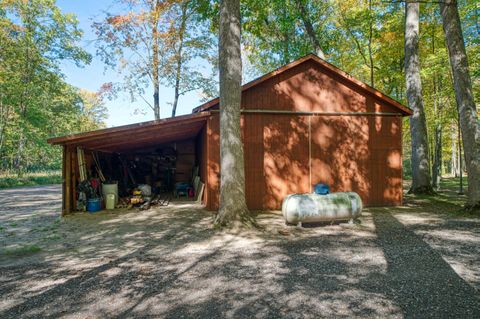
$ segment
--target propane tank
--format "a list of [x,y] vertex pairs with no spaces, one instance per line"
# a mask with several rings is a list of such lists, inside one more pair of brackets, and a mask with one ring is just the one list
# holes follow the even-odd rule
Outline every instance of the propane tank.
[[321,195],[312,193],[304,194],[292,194],[287,196],[282,203],[282,212],[285,219],[288,224],[297,224],[301,222],[318,222],[340,220],[352,220],[359,217],[363,206],[360,196],[354,192],[340,192],[325,195]]

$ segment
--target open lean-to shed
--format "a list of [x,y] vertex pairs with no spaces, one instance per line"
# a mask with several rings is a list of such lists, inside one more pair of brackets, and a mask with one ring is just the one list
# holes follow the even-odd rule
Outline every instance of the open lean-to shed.
[[[308,55],[263,76],[242,86],[242,129],[245,159],[246,199],[250,209],[279,209],[286,194],[311,192],[316,183],[327,183],[333,192],[342,191],[354,191],[360,195],[365,205],[374,206],[388,206],[402,204],[402,117],[412,115],[410,109],[349,75],[314,55]],[[199,167],[199,176],[205,187],[203,201],[208,210],[216,210],[219,205],[220,154],[219,149],[219,102],[217,98],[195,108],[192,114],[178,117],[117,127],[50,139],[50,144],[63,145],[63,172],[64,176],[63,195],[64,214],[74,210],[77,183],[79,178],[76,152],[79,147],[84,149],[88,161],[89,151],[96,151],[104,156],[138,153],[146,154],[164,145],[172,145],[177,150],[178,162],[174,176],[175,180],[190,179],[189,173],[195,166]]]

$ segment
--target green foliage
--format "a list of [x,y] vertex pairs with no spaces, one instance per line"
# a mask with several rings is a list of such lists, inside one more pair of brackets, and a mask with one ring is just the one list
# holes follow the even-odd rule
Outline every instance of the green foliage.
[[13,248],[4,248],[0,250],[0,255],[11,256],[23,256],[41,252],[42,248],[36,245],[24,245],[26,246],[22,246]]
[[[314,51],[314,47],[307,34],[302,20],[302,16],[296,1],[284,0],[275,0],[261,1],[250,0],[242,2],[243,38],[243,46],[248,59],[247,72],[251,77],[260,75]],[[332,14],[333,7],[329,3],[318,1],[313,2],[301,0],[309,13],[308,17],[312,22],[317,37],[323,45],[321,46],[327,54],[334,52],[330,44],[336,40],[337,32],[329,32],[334,29],[333,21],[327,17]]]
[[[302,3],[308,10],[308,15],[313,23],[314,30],[328,61],[345,71],[405,104],[404,45],[404,3],[392,1],[346,0],[314,1],[310,0],[269,0],[265,2],[249,1],[242,2],[244,49],[247,59],[247,71],[250,76],[255,76],[271,70],[313,51],[313,44],[302,23],[302,14],[298,9],[298,3]],[[442,150],[444,162],[452,163],[453,148],[457,147],[458,143],[457,113],[450,66],[438,4],[434,2],[421,3],[420,31],[421,73],[431,155],[433,156],[435,129],[442,129]],[[466,0],[458,2],[469,59],[475,97],[478,103],[480,95],[480,54],[479,35],[480,29],[478,1]],[[404,157],[404,173],[408,176],[411,171],[409,160],[411,144],[408,119],[405,118],[403,127]],[[216,14],[213,10],[209,14]]]
[[5,172],[0,175],[0,189],[29,186],[47,185],[56,184],[60,184],[62,181],[61,171],[39,171],[37,172],[31,172],[25,173],[22,177],[18,177],[17,173],[11,173]]
[[[60,69],[60,62],[67,60],[81,66],[90,62],[91,56],[78,45],[83,33],[78,28],[78,21],[74,15],[62,13],[52,0],[12,0],[0,2],[0,171],[14,169],[20,177],[25,171],[60,168],[61,149],[48,146],[46,141],[48,137],[62,135],[89,129],[94,129],[102,125],[104,115],[97,116],[98,108],[92,112],[84,107],[84,93],[66,83]],[[104,107],[100,101],[96,104]]]
[[155,103],[144,97],[146,93],[159,83],[167,87],[174,88],[179,96],[193,90],[201,90],[206,98],[216,94],[216,82],[213,78],[215,74],[210,68],[200,68],[200,64],[213,64],[217,53],[215,45],[216,36],[208,31],[208,25],[201,21],[195,6],[195,2],[186,0],[166,1],[160,1],[158,6],[155,0],[136,1],[130,0],[125,0],[117,3],[114,10],[120,13],[107,12],[104,18],[93,23],[92,27],[95,31],[97,36],[97,54],[108,68],[116,69],[123,77],[123,81],[119,83],[109,83],[111,97],[117,97],[118,92],[127,92],[132,102],[139,100],[144,102],[137,107],[136,111],[142,111],[145,105],[155,111]]
[[[62,13],[52,0],[7,0],[0,2],[0,170],[14,170],[18,174],[34,170],[56,169],[60,167],[61,150],[46,143],[48,137],[96,129],[104,126],[106,111],[101,94],[77,89],[66,83],[58,65],[67,59],[81,66],[89,62],[91,57],[78,43],[82,36],[75,15]],[[314,51],[315,47],[305,22],[310,22],[316,39],[329,62],[405,104],[404,51],[404,3],[399,1],[339,0],[320,1],[314,0],[246,0],[241,2],[242,18],[242,43],[247,79],[257,76]],[[154,19],[155,0],[122,0],[109,8],[103,19],[94,23],[98,38],[98,53],[105,63],[123,72],[125,81],[121,85],[105,86],[102,93],[115,93],[116,89],[126,89],[134,98],[143,97],[150,88],[152,75],[151,48],[154,42],[159,44],[159,68],[162,84],[177,90],[179,95],[194,89],[203,89],[206,99],[216,94],[216,82],[212,80],[217,64],[216,42],[218,30],[219,0],[188,0],[160,1],[159,18]],[[434,131],[440,127],[442,131],[443,162],[452,162],[458,142],[457,113],[447,49],[437,2],[421,2],[420,33],[421,75],[431,154],[434,147]],[[476,101],[480,99],[480,29],[478,0],[462,0],[458,2]],[[409,174],[410,139],[408,118],[403,121],[404,173]],[[212,70],[197,69],[198,64],[213,65]],[[158,27],[157,36],[152,36],[153,23]]]

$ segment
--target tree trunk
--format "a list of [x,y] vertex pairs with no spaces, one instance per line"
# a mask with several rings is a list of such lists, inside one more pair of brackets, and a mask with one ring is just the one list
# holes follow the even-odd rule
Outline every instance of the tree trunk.
[[433,183],[433,187],[438,190],[440,187],[441,176],[442,164],[442,128],[440,124],[441,123],[437,123],[435,127],[435,139],[434,158],[432,174]]
[[[372,47],[373,35],[373,27],[374,21],[372,17],[370,17],[369,34],[368,49],[369,55],[369,59],[370,79],[370,83],[371,87],[375,87],[374,74],[374,64]],[[372,6],[372,2],[373,1],[369,0],[369,11],[371,15],[373,11]]]
[[174,96],[174,100],[173,100],[171,117],[175,117],[176,115],[176,111],[178,103],[179,97],[179,82],[180,82],[178,78],[176,78],[175,83]]
[[[441,90],[439,78],[434,71],[433,80],[433,99],[435,119],[434,145],[434,149],[433,154],[434,154],[432,171],[432,185],[436,191],[440,189],[440,185],[442,170],[442,126],[441,115],[439,112],[441,106],[440,103],[439,93]],[[436,52],[435,41],[435,24],[433,24],[432,29],[432,53],[434,56]]]
[[154,103],[153,108],[155,119],[158,120],[160,119],[159,89],[159,44],[158,25],[160,13],[160,0],[157,0],[155,4],[153,21],[152,34],[153,39],[152,43],[152,68],[153,68],[152,72],[154,93],[153,95]]
[[480,206],[480,130],[478,125],[477,112],[473,96],[472,85],[468,67],[468,63],[458,10],[456,1],[450,0],[445,0],[440,2],[440,7],[452,71],[456,99],[465,156],[465,164],[467,171],[468,187],[466,208],[472,208]]
[[[457,136],[458,138],[457,142],[458,146],[458,163],[459,181],[459,194],[464,194],[463,187],[463,164],[462,147],[461,130],[459,126],[457,131],[458,132]],[[459,121],[458,124],[459,125]]]
[[320,42],[318,39],[317,35],[316,35],[311,21],[308,13],[302,0],[297,0],[296,3],[303,23],[306,31],[311,41],[317,56],[323,59],[325,59],[325,55],[322,49],[321,50]]
[[9,119],[11,107],[8,105],[4,105],[2,100],[3,96],[1,97],[0,98],[0,157],[2,154],[3,149],[5,134],[5,130]]
[[407,0],[406,5],[405,44],[405,69],[408,106],[413,109],[413,114],[410,118],[410,127],[412,146],[411,164],[412,166],[412,185],[409,192],[416,194],[430,194],[434,193],[431,184],[428,148],[428,141],[426,123],[421,90],[420,68],[419,61],[419,3],[411,0]]
[[176,58],[177,62],[175,78],[174,99],[172,107],[172,117],[176,117],[176,111],[180,94],[180,85],[182,68],[183,58],[183,51],[184,37],[186,25],[187,17],[187,2],[182,3],[182,11],[181,22],[179,32],[179,47],[177,51],[177,56]]
[[23,129],[21,129],[18,145],[17,153],[15,158],[14,165],[18,178],[22,177],[25,171],[24,160],[24,151],[26,140],[24,136]]
[[[282,32],[283,42],[283,64],[287,64],[291,61],[290,54],[290,41],[289,30],[287,29],[281,28]],[[282,14],[285,21],[287,18],[287,9],[286,7],[287,3],[285,3],[283,8],[282,10]]]
[[245,197],[244,157],[240,121],[242,66],[240,42],[241,38],[240,5],[240,0],[221,0],[220,5],[219,55],[220,104],[220,152],[221,170],[220,193],[220,208],[214,223],[219,226],[235,225],[239,222],[248,223],[254,223],[247,208]]
[[451,147],[451,172],[452,176],[457,177],[458,177],[458,165],[457,146],[456,142],[457,136],[456,129],[456,125],[452,124],[452,129],[451,138],[452,142]]

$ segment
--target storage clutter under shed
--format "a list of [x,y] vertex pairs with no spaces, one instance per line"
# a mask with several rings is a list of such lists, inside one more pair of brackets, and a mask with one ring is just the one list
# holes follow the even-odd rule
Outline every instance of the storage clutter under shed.
[[[171,199],[183,197],[193,200],[199,198],[203,191],[203,186],[199,176],[199,168],[195,150],[195,138],[182,141],[166,143],[143,149],[132,150],[124,153],[109,153],[85,150],[77,147],[78,167],[79,176],[76,191],[76,210],[93,212],[104,208],[111,209],[115,207],[124,208],[138,207],[142,209],[147,209],[154,205],[168,205]],[[113,203],[109,203],[109,198]]]
[[183,197],[193,200],[199,198],[203,191],[203,186],[199,176],[199,168],[195,150],[195,139],[190,139],[182,141],[166,143],[143,149],[138,149],[122,153],[109,153],[85,150],[81,148],[77,148],[79,178],[76,187],[76,210],[94,212],[104,208],[111,209],[115,207],[124,208],[138,207],[142,209],[147,209],[154,205],[168,205],[171,199]]
[[102,209],[131,208],[147,209],[154,205],[163,206],[167,205],[173,200],[201,201],[204,188],[205,170],[200,168],[205,166],[205,146],[206,130],[205,125],[206,115],[191,115],[176,118],[142,123],[78,134],[49,140],[50,143],[63,145],[63,215],[75,211],[85,211],[94,212]]

